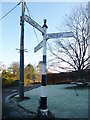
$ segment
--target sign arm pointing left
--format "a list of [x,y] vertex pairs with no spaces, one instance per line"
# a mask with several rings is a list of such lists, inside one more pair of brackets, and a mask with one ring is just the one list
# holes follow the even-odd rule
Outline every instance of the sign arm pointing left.
[[28,16],[26,15],[25,14],[24,18],[26,22],[30,24],[41,32],[44,33],[45,33],[44,29],[36,22]]

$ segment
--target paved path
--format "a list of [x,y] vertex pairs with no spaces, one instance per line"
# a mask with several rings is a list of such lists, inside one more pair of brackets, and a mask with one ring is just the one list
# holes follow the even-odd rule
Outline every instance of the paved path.
[[[18,88],[16,87],[10,87],[2,89],[2,120],[6,119],[4,120],[11,119],[15,119],[16,120],[16,118],[21,119],[25,119],[23,118],[27,119],[32,117],[32,114],[30,112],[23,109],[19,107],[15,99],[11,98],[13,99],[10,99],[10,101],[6,102],[6,100],[8,97],[9,96],[13,94],[18,92]],[[26,87],[25,86],[24,91],[27,91],[40,86],[41,85],[31,85],[33,86]]]

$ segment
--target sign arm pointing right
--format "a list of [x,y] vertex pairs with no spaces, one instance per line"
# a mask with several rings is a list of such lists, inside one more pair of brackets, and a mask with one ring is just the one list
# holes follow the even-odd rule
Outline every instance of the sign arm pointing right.
[[[74,37],[74,36],[73,32],[64,32],[60,33],[50,33],[45,36],[47,36],[46,40],[56,38],[61,38]],[[34,48],[34,52],[36,52],[43,47],[43,41],[42,41]]]

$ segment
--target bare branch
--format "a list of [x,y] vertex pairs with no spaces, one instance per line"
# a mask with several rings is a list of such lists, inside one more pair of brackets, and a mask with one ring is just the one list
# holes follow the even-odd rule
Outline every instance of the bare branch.
[[[88,62],[89,58],[90,60],[90,55],[89,57],[85,57],[87,56],[88,42],[88,38],[87,33],[88,35],[87,31],[88,33],[87,26],[87,18],[88,20],[87,14],[85,9],[81,6],[78,10],[78,7],[77,9],[73,11],[73,15],[68,17],[67,16],[66,24],[69,29],[74,33],[74,38],[72,40],[68,38],[69,39],[59,39],[55,42],[51,44],[53,45],[49,45],[49,50],[52,55],[55,56],[56,60],[59,60],[57,61],[54,60],[55,64],[57,64],[59,68],[67,70],[70,68],[71,69],[78,70],[83,69],[87,69],[90,65]],[[63,66],[63,63],[66,63],[67,66]],[[62,62],[62,66],[61,64]]]

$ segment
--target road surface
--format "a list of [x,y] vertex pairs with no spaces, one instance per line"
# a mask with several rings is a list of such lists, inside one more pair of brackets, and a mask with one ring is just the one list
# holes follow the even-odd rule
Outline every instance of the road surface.
[[[5,87],[7,88],[3,88],[2,91],[2,116],[3,120],[6,119],[15,118],[13,119],[18,118],[25,118],[23,117],[27,118],[25,117],[30,117],[31,114],[30,114],[18,106],[16,102],[12,101],[12,103],[8,104],[5,103],[6,98],[10,95],[15,93],[19,92],[19,88],[17,87]],[[41,85],[39,84],[37,85],[33,85],[24,87],[24,91],[28,91],[36,87],[39,87]]]

